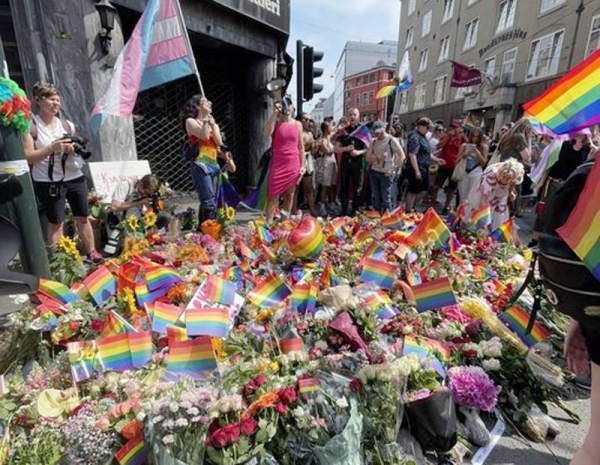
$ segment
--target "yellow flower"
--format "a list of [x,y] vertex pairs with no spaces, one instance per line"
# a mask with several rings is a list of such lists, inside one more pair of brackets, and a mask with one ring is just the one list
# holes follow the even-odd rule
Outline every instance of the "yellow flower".
[[258,323],[262,323],[267,320],[268,320],[273,317],[274,313],[274,312],[273,308],[268,308],[268,309],[260,311],[261,312],[257,315],[256,320]]
[[532,258],[532,250],[530,249],[525,249],[522,253],[522,254],[524,258],[527,262],[530,262]]
[[225,354],[225,353],[222,348],[222,340],[219,338],[212,337],[211,340],[214,353],[217,360],[219,362],[221,361]]
[[131,251],[132,251],[133,255],[139,255],[149,247],[149,245],[148,241],[144,239],[145,240],[140,240],[135,243],[132,247]]
[[137,216],[132,215],[128,217],[127,222],[128,229],[131,231],[137,231],[139,225]]
[[275,361],[270,364],[269,367],[271,371],[275,372],[279,371],[279,366],[278,362]]
[[227,207],[226,210],[226,218],[231,221],[235,219],[235,215],[236,213],[234,208],[232,207]]
[[145,226],[150,229],[155,227],[156,225],[157,219],[157,215],[152,210],[148,210],[144,215],[143,217]]
[[129,288],[125,288],[122,295],[122,300],[127,306],[129,312],[133,314],[137,311],[137,309],[136,300],[133,291]]
[[68,255],[72,258],[77,262],[81,262],[81,257],[78,250],[75,242],[68,237],[64,236],[59,239],[59,245],[63,252]]

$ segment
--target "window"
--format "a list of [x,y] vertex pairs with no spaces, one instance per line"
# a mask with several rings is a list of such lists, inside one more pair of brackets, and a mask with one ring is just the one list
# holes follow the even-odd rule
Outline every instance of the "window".
[[419,109],[424,107],[425,105],[426,89],[426,83],[424,83],[417,86],[416,85],[415,92],[415,96],[414,109]]
[[368,103],[368,95],[370,95],[366,92],[364,93],[363,94],[363,105],[367,105]]
[[435,79],[434,84],[434,99],[433,103],[436,104],[443,103],[445,98],[445,89],[447,84],[448,76],[444,76],[439,78]]
[[589,57],[595,51],[600,48],[600,15],[596,15],[598,16],[593,17],[590,29],[590,33],[586,50],[585,58]]
[[456,89],[455,100],[460,100],[465,98],[466,94],[470,94],[473,92],[473,88],[474,87],[471,86],[467,87],[461,87]]
[[431,27],[432,16],[432,12],[430,9],[428,12],[423,15],[422,22],[422,32],[421,37],[424,37],[430,33]]
[[425,49],[420,52],[420,56],[418,72],[422,72],[426,70],[428,61],[428,49]]
[[360,105],[360,94],[357,94],[355,98],[355,107],[359,107]]
[[483,73],[486,75],[495,76],[496,57],[495,56],[485,60]]
[[518,49],[514,48],[505,52],[503,56],[503,60],[500,80],[502,84],[508,84],[513,82],[513,78],[515,67]]
[[475,18],[466,25],[466,29],[465,40],[463,46],[463,50],[469,49],[475,46],[477,41],[478,29],[479,18]]
[[371,83],[375,82],[375,75],[374,73],[370,75],[370,81]]
[[562,30],[545,36],[532,42],[527,74],[526,79],[532,79],[557,74],[564,35],[564,30]]
[[499,13],[497,26],[496,33],[501,32],[513,26],[516,10],[517,0],[506,0],[500,3]]
[[358,86],[362,85],[361,84],[361,77],[358,77],[356,80],[357,87]]
[[391,71],[389,72],[388,73],[388,79],[391,80],[393,79],[394,75],[395,74]]
[[450,43],[450,36],[447,36],[440,40],[440,50],[439,54],[438,63],[440,63],[448,59],[449,55]]
[[374,100],[374,93],[375,92],[371,91],[369,93],[369,104],[372,104]]
[[351,93],[350,91],[346,91],[346,100],[349,100],[351,97]]
[[416,6],[416,0],[408,0],[408,16],[409,16],[415,12]]
[[408,47],[412,45],[414,36],[414,26],[410,26],[407,30],[406,40],[406,44],[405,47]]
[[451,19],[453,15],[454,5],[454,0],[444,0],[444,10],[442,20],[442,24],[443,24]]
[[401,91],[399,97],[400,101],[399,110],[400,113],[404,113],[408,111],[408,91]]
[[476,3],[479,0],[468,0],[468,6],[470,6]]
[[560,5],[564,4],[567,0],[542,0],[541,3],[541,8],[540,13],[544,13]]

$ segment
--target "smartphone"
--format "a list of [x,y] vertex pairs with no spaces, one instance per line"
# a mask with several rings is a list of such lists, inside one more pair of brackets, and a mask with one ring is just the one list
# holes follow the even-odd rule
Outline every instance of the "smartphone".
[[281,103],[282,103],[282,110],[283,114],[287,115],[288,111],[288,105],[286,99],[283,99]]

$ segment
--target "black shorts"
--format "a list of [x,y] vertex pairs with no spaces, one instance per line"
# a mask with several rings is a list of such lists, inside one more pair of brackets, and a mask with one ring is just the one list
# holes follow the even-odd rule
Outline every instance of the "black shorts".
[[418,166],[421,174],[421,180],[417,179],[415,172],[412,166],[407,166],[408,189],[408,193],[417,194],[428,191],[429,187],[429,178],[428,167]]
[[88,207],[88,189],[85,175],[73,180],[58,183],[42,182],[34,181],[35,192],[39,201],[43,207],[46,217],[50,223],[59,224],[63,222],[65,217],[65,201],[68,201],[72,213],[74,217],[87,217],[89,212]]
[[457,182],[452,180],[452,176],[454,169],[452,168],[446,168],[440,167],[437,174],[436,181],[436,187],[443,188],[446,180],[448,180],[448,186],[446,186],[454,191],[457,187]]
[[600,365],[600,330],[595,329],[580,323],[580,327],[587,347],[590,360],[596,365]]

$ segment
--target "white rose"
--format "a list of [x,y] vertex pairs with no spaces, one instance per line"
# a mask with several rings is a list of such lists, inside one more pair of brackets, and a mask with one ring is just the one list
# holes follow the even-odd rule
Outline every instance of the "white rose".
[[163,444],[166,445],[173,444],[175,441],[175,437],[172,435],[166,435],[162,440]]
[[348,403],[345,396],[344,398],[344,396],[337,400],[336,401],[336,405],[340,408],[347,408],[349,404]]
[[500,370],[501,366],[500,362],[498,359],[492,358],[491,359],[485,360],[484,360],[482,364],[485,371],[491,372],[492,371],[496,371]]
[[179,405],[175,402],[173,402],[169,404],[169,410],[174,413],[178,412],[179,408]]
[[316,342],[315,347],[317,349],[324,351],[328,349],[328,343],[322,340],[320,340]]

